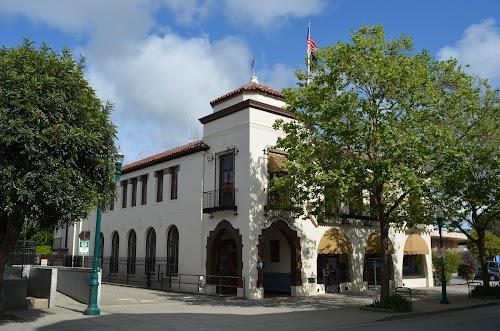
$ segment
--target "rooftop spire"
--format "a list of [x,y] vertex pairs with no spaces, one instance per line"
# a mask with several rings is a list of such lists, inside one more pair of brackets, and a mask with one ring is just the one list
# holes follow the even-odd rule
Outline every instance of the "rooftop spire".
[[250,67],[252,74],[250,83],[256,83],[258,84],[259,82],[255,72],[255,64],[256,62],[255,57],[252,57],[251,61],[250,62]]

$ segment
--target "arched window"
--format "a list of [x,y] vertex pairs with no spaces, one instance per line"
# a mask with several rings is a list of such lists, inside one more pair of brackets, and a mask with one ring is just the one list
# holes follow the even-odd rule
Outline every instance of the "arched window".
[[114,231],[112,237],[112,245],[110,263],[110,272],[113,273],[117,273],[118,271],[118,267],[119,247],[119,237],[118,232]]
[[104,248],[104,236],[102,232],[100,234],[100,249],[99,253],[100,263],[100,267],[102,270],[103,266]]
[[178,231],[176,226],[171,226],[168,233],[167,240],[167,274],[178,274],[178,262],[179,240],[179,236]]
[[134,230],[131,230],[129,234],[128,241],[127,265],[127,273],[130,274],[135,274],[136,260],[136,234]]
[[147,276],[148,272],[150,272],[154,273],[155,269],[156,246],[156,236],[154,228],[150,228],[147,233],[146,238],[146,254],[145,273]]

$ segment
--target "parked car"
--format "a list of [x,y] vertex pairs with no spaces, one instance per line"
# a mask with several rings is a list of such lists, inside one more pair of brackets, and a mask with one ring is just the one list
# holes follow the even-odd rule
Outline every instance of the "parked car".
[[[490,281],[491,280],[500,280],[500,263],[495,261],[487,261],[488,272]],[[478,265],[476,274],[474,279],[482,279],[482,267]]]

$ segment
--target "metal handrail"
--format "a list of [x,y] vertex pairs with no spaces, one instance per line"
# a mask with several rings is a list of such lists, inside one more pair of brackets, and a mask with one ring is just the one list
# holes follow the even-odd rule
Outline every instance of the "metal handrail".
[[400,294],[404,294],[408,296],[409,296],[410,301],[410,305],[411,309],[413,309],[412,302],[412,292],[411,288],[407,287],[396,287],[395,292],[397,294],[402,293]]
[[483,283],[476,281],[471,281],[469,282],[468,280],[467,284],[468,292],[468,296],[469,300],[471,297],[471,293],[472,289],[473,289],[477,286],[481,285]]
[[[193,274],[184,274],[178,273],[174,274],[161,272],[157,275],[159,284],[162,289],[164,284],[165,279],[168,279],[169,289],[172,290],[172,284],[175,283],[177,284],[177,289],[180,290],[182,285],[197,285],[198,288],[205,287],[208,285],[217,285],[216,294],[220,296],[224,296],[222,289],[225,288],[243,288],[243,296],[245,296],[245,278],[238,276],[211,275]],[[223,282],[224,279],[230,279],[241,280],[241,286],[237,285],[225,284]],[[183,281],[183,277],[195,277],[197,281]],[[216,278],[218,279],[214,282],[206,280],[210,278]]]

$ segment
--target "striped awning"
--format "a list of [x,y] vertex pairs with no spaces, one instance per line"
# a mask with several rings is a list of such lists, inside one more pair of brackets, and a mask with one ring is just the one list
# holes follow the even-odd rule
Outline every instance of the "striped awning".
[[286,155],[284,154],[273,152],[269,152],[268,172],[271,173],[285,172],[286,170],[285,169]]
[[407,255],[424,255],[429,253],[429,248],[424,240],[421,235],[417,234],[413,234],[409,235],[406,241],[404,248],[404,254]]
[[[380,232],[373,232],[368,239],[365,251],[365,254],[372,255],[382,255],[381,242]],[[389,239],[389,245],[388,249],[390,254],[394,254],[394,248],[391,241]]]
[[318,248],[318,254],[348,254],[352,252],[351,244],[343,232],[336,228],[332,228],[325,232],[320,241]]

